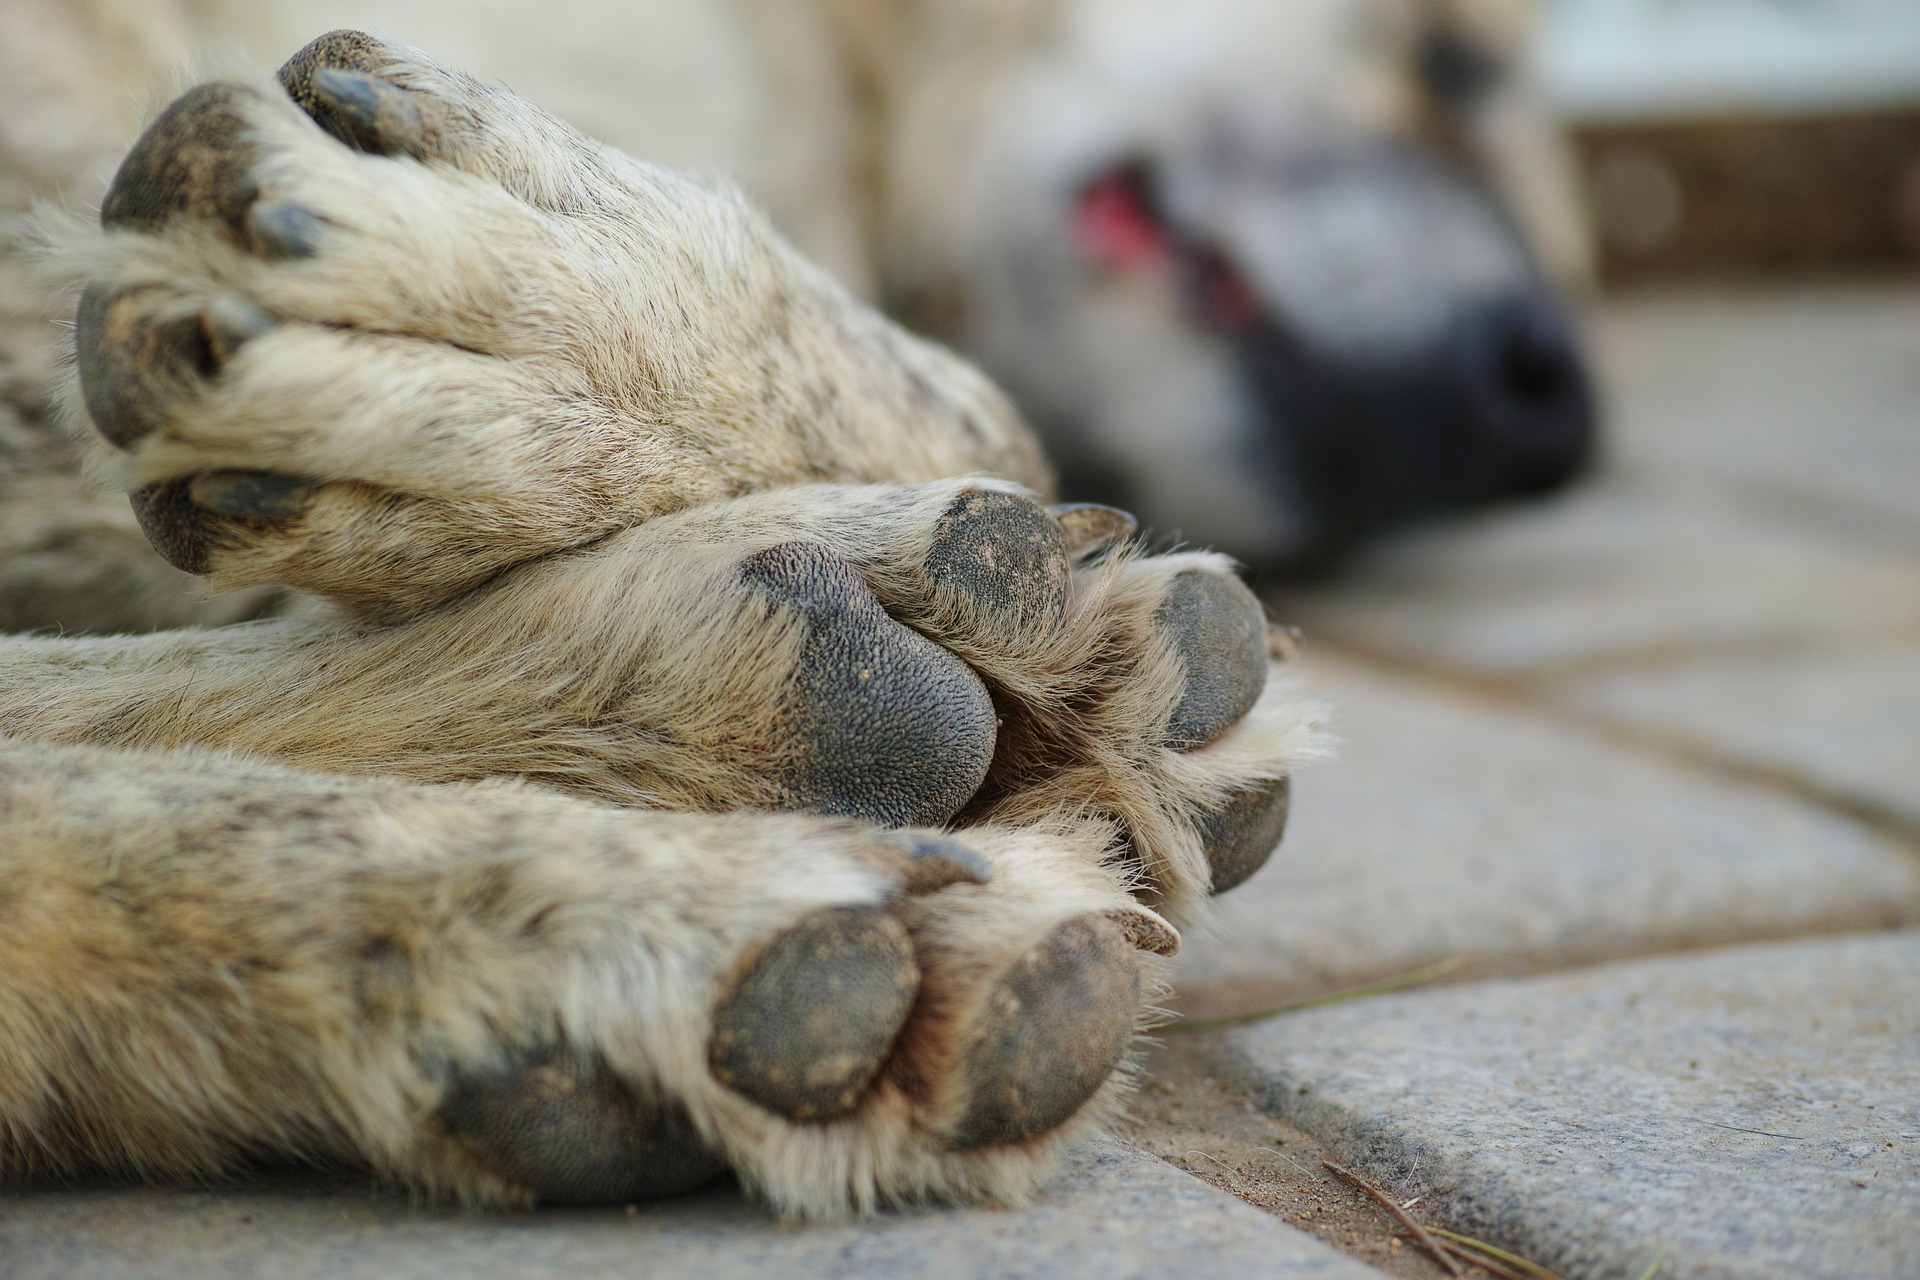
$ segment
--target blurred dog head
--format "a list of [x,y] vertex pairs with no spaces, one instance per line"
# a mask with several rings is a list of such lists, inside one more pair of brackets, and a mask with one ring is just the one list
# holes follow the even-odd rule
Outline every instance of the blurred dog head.
[[1586,364],[1559,290],[1586,277],[1585,239],[1568,162],[1524,64],[1529,12],[1520,0],[964,0],[933,7],[947,21],[899,110],[890,159],[893,195],[882,274],[900,311],[971,352],[1019,399],[1040,428],[1072,494],[1127,504],[1155,527],[1271,568],[1314,566],[1389,528],[1503,498],[1547,491],[1576,475],[1592,453],[1596,417]]

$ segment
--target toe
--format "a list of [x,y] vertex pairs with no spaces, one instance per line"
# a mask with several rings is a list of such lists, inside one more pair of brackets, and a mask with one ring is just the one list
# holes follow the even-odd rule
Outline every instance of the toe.
[[1290,805],[1290,778],[1283,777],[1265,786],[1237,793],[1201,820],[1200,832],[1211,872],[1211,892],[1218,894],[1238,886],[1263,867],[1284,836]]
[[850,907],[821,910],[782,934],[755,959],[716,1010],[708,1063],[716,1079],[770,1111],[800,1121],[831,1119],[852,1110],[883,1063],[912,1007],[920,976],[905,927],[878,907]]
[[1020,1141],[1055,1129],[1077,1114],[1119,1065],[1132,1039],[1140,994],[1140,974],[1134,946],[1120,924],[1107,916],[1090,914],[1061,923],[1017,961],[988,993],[985,1010],[962,1053],[960,1068],[967,1100],[947,1136],[949,1147],[959,1150]]
[[170,104],[141,135],[116,172],[101,208],[102,225],[111,229],[154,232],[181,218],[214,222],[236,239],[244,238],[244,217],[259,193],[251,173],[255,157],[247,140],[246,108],[259,98],[255,90],[234,84],[210,83],[194,87]]
[[1070,582],[1067,538],[1061,525],[1040,505],[1018,494],[980,490],[963,493],[938,518],[924,568],[936,596],[952,602],[974,616],[975,628],[987,634],[1019,637],[1056,627],[1065,614]]
[[1182,659],[1186,680],[1184,693],[1169,720],[1163,742],[1174,749],[1191,750],[1215,740],[1250,712],[1264,689],[1268,667],[1268,632],[1263,607],[1244,583],[1229,575],[1195,569],[1177,574],[1159,608],[1157,622]]
[[719,1157],[701,1140],[682,1111],[669,1104],[645,1104],[601,1064],[582,1062],[554,1050],[525,1053],[503,1070],[457,1079],[448,1089],[438,1115],[445,1128],[502,1177],[533,1192],[542,1201],[559,1204],[592,1204],[647,1199],[691,1190],[714,1180],[725,1170]]

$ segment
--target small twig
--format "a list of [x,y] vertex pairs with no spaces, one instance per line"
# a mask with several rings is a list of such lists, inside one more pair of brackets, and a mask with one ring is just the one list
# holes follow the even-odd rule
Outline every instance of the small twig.
[[1460,1278],[1463,1274],[1459,1265],[1421,1225],[1373,1181],[1322,1156],[1321,1163],[1329,1170],[1360,1188],[1402,1223],[1451,1276]]
[[1304,1000],[1289,1003],[1252,1013],[1218,1018],[1182,1020],[1170,1024],[1163,1029],[1163,1034],[1187,1033],[1248,1024],[1280,1015],[1418,987],[1448,976],[1465,964],[1465,957],[1454,955],[1405,973]]
[[1534,1262],[1475,1238],[1435,1227],[1430,1229],[1433,1234],[1484,1253],[1521,1271],[1534,1280],[1562,1280],[1557,1274]]

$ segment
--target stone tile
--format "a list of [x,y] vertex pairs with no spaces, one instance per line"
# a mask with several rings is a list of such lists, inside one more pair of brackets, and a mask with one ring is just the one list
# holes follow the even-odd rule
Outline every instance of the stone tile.
[[1273,614],[1316,635],[1415,663],[1486,675],[1521,676],[1556,665],[1610,662],[1732,646],[1803,644],[1920,629],[1920,553],[1849,545],[1715,503],[1614,480],[1535,507],[1491,513],[1458,525],[1414,535],[1369,555],[1335,584],[1274,596]]
[[1176,965],[1181,1010],[1202,1017],[1244,1013],[1458,956],[1480,969],[1508,971],[1698,945],[1920,921],[1920,861],[1856,824],[1760,787],[1731,782],[1613,746],[1529,712],[1310,653],[1305,661],[1334,704],[1342,757],[1300,776],[1287,840],[1262,872],[1218,901],[1218,930],[1190,934]]
[[1723,291],[1615,299],[1598,308],[1597,345],[1608,395],[1610,452],[1624,468],[1729,482],[1783,510],[1809,513],[1814,502],[1920,536],[1920,290],[1911,287],[1838,287]]
[[884,1280],[1053,1277],[1123,1280],[1209,1275],[1360,1280],[1380,1274],[1144,1152],[1111,1139],[1098,1139],[1078,1151],[1042,1201],[1024,1210],[937,1211],[892,1215],[856,1225],[804,1226],[780,1223],[726,1191],[643,1206],[631,1217],[618,1210],[482,1215],[419,1208],[366,1182],[296,1177],[242,1190],[94,1189],[12,1195],[0,1200],[0,1277],[10,1280],[172,1276],[411,1280],[501,1277],[673,1276],[678,1280],[784,1280],[794,1276]]
[[1304,1012],[1227,1036],[1219,1064],[1275,1111],[1405,1196],[1422,1195],[1427,1219],[1513,1249],[1569,1277],[1635,1277],[1664,1245],[1661,1279],[1772,1276],[1905,1280],[1920,1274],[1920,932],[1773,945],[1621,964],[1562,975],[1384,997]]
[[1550,687],[1546,696],[1563,708],[1673,740],[1698,753],[1787,776],[1820,793],[1920,830],[1920,639],[1903,643],[1828,647],[1818,652],[1773,656],[1724,656],[1575,679]]

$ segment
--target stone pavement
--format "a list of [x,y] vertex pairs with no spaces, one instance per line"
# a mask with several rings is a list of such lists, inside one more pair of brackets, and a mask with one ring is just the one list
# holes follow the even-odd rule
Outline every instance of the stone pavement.
[[[1272,865],[1222,902],[1218,930],[1187,939],[1176,1005],[1191,1016],[1229,1020],[1332,994],[1348,998],[1203,1034],[1167,1033],[1165,1088],[1232,1100],[1244,1152],[1316,1176],[1315,1148],[1371,1175],[1431,1225],[1467,1232],[1578,1278],[1749,1276],[1920,1277],[1920,292],[1827,289],[1616,301],[1599,318],[1614,417],[1611,452],[1596,483],[1565,499],[1409,538],[1370,557],[1339,582],[1276,600],[1276,614],[1307,629],[1307,662],[1335,698],[1344,758],[1299,780],[1294,827]],[[582,1274],[1136,1277],[1440,1275],[1357,1196],[1342,1222],[1379,1218],[1366,1243],[1183,1154],[1207,1106],[1165,1125],[1148,1092],[1136,1147],[1110,1139],[1088,1147],[1034,1208],[895,1215],[859,1226],[783,1227],[724,1191],[622,1213],[470,1216],[421,1208],[360,1182],[292,1180],[227,1192],[101,1188],[0,1199],[0,1276]],[[1437,983],[1397,994],[1352,994],[1412,974]],[[1290,1221],[1368,1260],[1342,1257]]]
[[1920,599],[1920,291],[1829,289],[1629,300],[1608,305],[1599,324],[1615,418],[1609,455],[1595,484],[1567,499],[1405,539],[1334,584],[1275,599],[1275,613],[1306,628],[1308,656],[1338,704],[1345,759],[1300,780],[1295,828],[1269,869],[1222,903],[1222,930],[1180,957],[1183,1010],[1226,1019],[1402,975],[1447,973],[1448,985],[1344,1000],[1193,1038],[1216,1076],[1444,1226],[1503,1246],[1571,1277],[1689,1276],[1920,1277]]
[[173,1276],[212,1280],[257,1276],[280,1280],[442,1280],[446,1277],[672,1277],[676,1280],[761,1280],[770,1276],[888,1280],[964,1276],[1043,1280],[1181,1280],[1199,1258],[1223,1274],[1259,1280],[1362,1280],[1378,1273],[1142,1152],[1104,1137],[1075,1153],[1040,1203],[1017,1212],[978,1209],[887,1215],[868,1223],[834,1226],[785,1226],[726,1189],[623,1210],[553,1210],[485,1216],[418,1207],[365,1179],[285,1178],[233,1191],[111,1188],[13,1197],[0,1208],[0,1280]]

